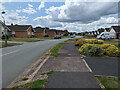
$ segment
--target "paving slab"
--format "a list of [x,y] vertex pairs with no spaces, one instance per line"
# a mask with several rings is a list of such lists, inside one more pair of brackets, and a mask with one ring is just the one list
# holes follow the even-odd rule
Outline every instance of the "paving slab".
[[95,79],[93,74],[89,72],[56,72],[54,73],[48,78],[48,82],[45,88],[98,88],[99,89],[100,88],[96,79]]

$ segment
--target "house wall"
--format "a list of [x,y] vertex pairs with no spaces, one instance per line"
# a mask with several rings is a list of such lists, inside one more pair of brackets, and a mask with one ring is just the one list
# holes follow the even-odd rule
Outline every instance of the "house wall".
[[[8,31],[9,36],[19,38],[30,38],[32,35],[32,27],[29,27],[29,29],[25,31],[15,31],[15,35],[12,35],[12,31]],[[29,36],[28,34],[29,31]]]
[[54,33],[48,33],[48,36],[51,37],[55,37],[57,35]]
[[35,32],[34,35],[40,37],[44,37],[44,33],[40,32]]

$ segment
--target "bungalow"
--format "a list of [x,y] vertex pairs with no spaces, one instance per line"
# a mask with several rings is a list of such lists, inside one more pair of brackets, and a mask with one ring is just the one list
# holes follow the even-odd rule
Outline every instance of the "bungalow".
[[7,25],[7,27],[12,31],[8,31],[8,33],[11,37],[24,38],[29,38],[33,36],[35,31],[32,27],[31,25],[16,25],[10,24],[12,25]]
[[110,32],[110,28],[105,28],[106,33],[107,32]]
[[[4,34],[5,34],[4,29],[4,24],[0,19],[0,37],[1,39]],[[8,35],[7,31],[11,31],[5,24],[6,34]]]
[[65,35],[66,34],[65,31],[61,30],[56,30],[56,34],[59,35]]
[[116,39],[120,39],[120,26],[113,26],[110,28],[110,32],[111,32],[115,33],[115,37]]
[[95,36],[95,31],[92,31],[92,35]]
[[56,35],[56,30],[52,29],[51,30],[47,30],[47,35],[50,37],[55,37]]
[[35,30],[34,34],[35,36],[40,37],[44,37],[45,35],[45,28],[37,27],[33,29]]
[[102,27],[101,29],[98,29],[99,34],[100,34],[105,31]]

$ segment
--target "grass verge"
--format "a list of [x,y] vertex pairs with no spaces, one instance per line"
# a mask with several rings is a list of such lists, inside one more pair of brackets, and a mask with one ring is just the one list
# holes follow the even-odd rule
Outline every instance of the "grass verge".
[[0,48],[8,47],[18,45],[22,45],[19,43],[8,43],[6,47],[3,43],[0,45]]
[[49,76],[54,72],[61,72],[59,71],[47,71],[49,72],[44,72],[40,74],[43,75],[47,74]]
[[105,88],[110,88],[108,89],[113,88],[118,88],[118,83],[120,83],[120,79],[117,77],[97,77],[98,79],[102,84]]
[[56,57],[57,56],[59,51],[65,43],[66,42],[63,42],[58,44],[50,50],[50,56],[55,56]]
[[69,39],[65,41],[61,43],[60,43],[53,47],[50,51],[50,56],[55,56],[56,57],[57,56],[59,51],[65,43],[71,40],[72,40],[74,39]]
[[34,40],[34,38],[9,38],[8,41],[25,41]]
[[39,90],[45,90],[43,89],[45,84],[47,81],[47,79],[42,79],[44,80],[36,80],[32,82],[26,83],[26,84],[13,87],[12,89],[23,88],[31,88],[29,89],[39,88]]

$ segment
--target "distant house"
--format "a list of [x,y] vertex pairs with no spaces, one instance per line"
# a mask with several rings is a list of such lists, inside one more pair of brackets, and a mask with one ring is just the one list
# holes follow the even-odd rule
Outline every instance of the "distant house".
[[110,28],[110,32],[115,33],[115,37],[116,39],[120,39],[120,26],[113,26]]
[[56,30],[52,29],[51,30],[47,30],[47,35],[50,37],[55,37],[56,35]]
[[45,28],[37,27],[33,29],[35,30],[34,34],[35,36],[40,37],[44,37],[45,35]]
[[7,25],[7,26],[11,31],[8,32],[8,33],[11,37],[22,38],[29,38],[33,36],[35,31],[32,27],[31,25],[16,25],[10,24],[12,25]]
[[98,30],[99,34],[100,34],[106,30],[102,28],[101,28],[99,29]]
[[[4,28],[4,24],[0,19],[0,37],[1,39],[4,34],[5,36]],[[6,33],[8,36],[8,33],[6,32],[10,31],[11,31],[5,24]]]
[[110,32],[110,28],[105,28],[106,33],[107,32]]
[[95,31],[92,31],[92,35],[95,36]]

